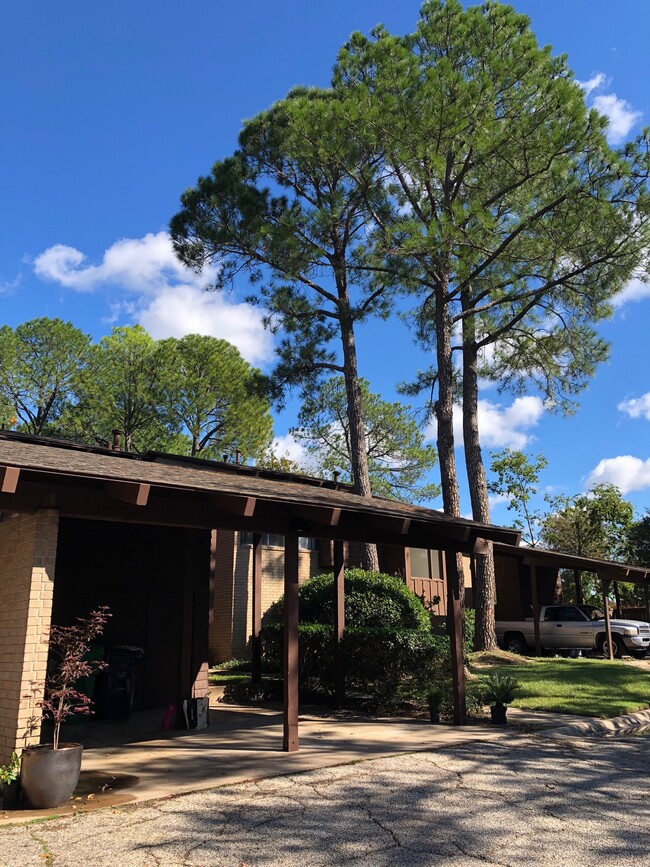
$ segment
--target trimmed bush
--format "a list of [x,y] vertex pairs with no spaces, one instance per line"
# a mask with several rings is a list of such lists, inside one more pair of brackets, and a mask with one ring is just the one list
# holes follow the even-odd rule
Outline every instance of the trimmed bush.
[[[384,707],[393,704],[404,691],[415,691],[418,680],[426,676],[436,660],[445,654],[446,640],[431,635],[428,614],[418,597],[397,577],[356,569],[346,570],[345,605],[346,627],[342,644],[346,688],[357,690],[369,696],[376,705]],[[330,573],[315,577],[304,583],[299,589],[299,608],[301,622],[299,628],[299,661],[300,683],[303,688],[319,688],[329,695],[333,694],[335,684],[333,619],[334,615],[334,575]],[[281,599],[268,610],[263,631],[264,655],[270,663],[279,663],[282,651],[283,630],[282,623],[283,600]]]

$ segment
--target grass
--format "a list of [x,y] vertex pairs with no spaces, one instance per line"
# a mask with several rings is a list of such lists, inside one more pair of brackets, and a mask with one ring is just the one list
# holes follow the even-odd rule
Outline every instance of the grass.
[[212,685],[224,685],[236,683],[251,683],[251,678],[250,674],[241,673],[225,673],[218,671],[209,673],[209,683]]
[[497,657],[492,661],[490,657],[472,660],[471,671],[478,676],[493,672],[515,676],[521,683],[521,693],[512,701],[512,707],[606,718],[650,707],[650,671],[621,662],[598,659],[520,658],[512,662],[512,654],[507,662]]

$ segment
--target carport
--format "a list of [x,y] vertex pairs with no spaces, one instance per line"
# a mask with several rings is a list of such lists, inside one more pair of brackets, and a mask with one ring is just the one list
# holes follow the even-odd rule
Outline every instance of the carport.
[[583,604],[582,589],[580,576],[582,572],[590,572],[596,574],[600,582],[605,618],[605,629],[609,651],[609,658],[613,659],[612,635],[608,602],[610,590],[613,587],[619,611],[620,607],[618,588],[618,581],[639,585],[644,588],[646,619],[650,622],[650,568],[568,554],[536,548],[528,548],[499,543],[494,546],[495,554],[514,558],[529,569],[535,640],[535,651],[537,656],[541,656],[540,623],[540,605],[538,601],[538,589],[537,570],[541,567],[548,569],[573,571],[575,583],[577,604]]
[[[178,700],[207,693],[207,614],[202,600],[207,599],[212,529],[229,528],[252,532],[259,551],[259,534],[267,532],[285,535],[283,749],[298,750],[298,539],[302,534],[334,540],[337,641],[343,634],[344,569],[343,542],[358,541],[437,549],[444,552],[454,685],[454,722],[464,722],[464,682],[461,646],[461,619],[456,554],[481,551],[487,541],[517,544],[518,532],[450,517],[436,511],[380,498],[363,498],[339,483],[236,465],[154,453],[139,455],[56,440],[2,432],[0,439],[0,543],[3,553],[0,569],[0,628],[7,639],[0,685],[0,762],[6,759],[15,746],[23,746],[21,727],[34,710],[33,699],[24,697],[31,681],[43,679],[48,655],[43,646],[55,602],[68,617],[71,606],[56,599],[56,572],[66,562],[68,599],[95,598],[105,588],[114,594],[149,594],[140,609],[155,619],[164,610],[166,640],[175,644],[177,655],[172,664],[178,672]],[[107,575],[102,566],[112,547],[134,552],[146,541],[147,561],[157,545],[167,546],[161,563],[174,561],[173,575],[163,575],[163,565],[153,571],[146,588],[137,574]],[[259,568],[254,583],[254,641],[259,654]],[[160,598],[165,580],[174,600],[163,605]],[[109,522],[116,530],[111,538],[110,526],[101,528],[98,522]]]

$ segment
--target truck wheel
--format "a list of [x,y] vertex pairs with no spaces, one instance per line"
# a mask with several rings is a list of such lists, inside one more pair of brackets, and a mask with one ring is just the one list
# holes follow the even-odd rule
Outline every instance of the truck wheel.
[[[625,651],[625,647],[620,637],[616,635],[612,635],[613,651],[613,657],[619,659],[622,657]],[[599,639],[598,645],[600,651],[605,658],[609,658],[609,647],[606,636],[602,635]]]
[[527,644],[525,638],[522,633],[512,632],[514,633],[507,633],[504,638],[504,649],[507,651],[515,654],[524,655],[527,648]]

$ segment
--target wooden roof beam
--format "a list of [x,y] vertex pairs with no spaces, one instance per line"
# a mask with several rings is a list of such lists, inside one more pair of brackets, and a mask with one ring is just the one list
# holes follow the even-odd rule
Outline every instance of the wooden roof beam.
[[6,466],[4,467],[0,467],[0,491],[3,493],[8,493],[12,494],[16,492],[17,487],[20,475],[20,469],[12,466]]
[[341,517],[342,509],[337,507],[325,507],[305,505],[296,516],[297,519],[304,518],[322,525],[334,527],[338,526]]
[[211,507],[243,517],[248,518],[252,517],[255,511],[257,503],[257,498],[250,496],[240,496],[221,493],[217,494],[210,494],[207,499]]
[[138,506],[143,507],[147,505],[151,488],[151,484],[125,481],[108,481],[104,483],[106,492],[110,497]]

